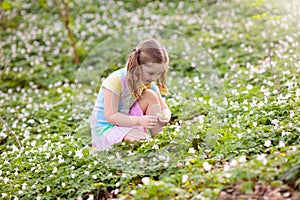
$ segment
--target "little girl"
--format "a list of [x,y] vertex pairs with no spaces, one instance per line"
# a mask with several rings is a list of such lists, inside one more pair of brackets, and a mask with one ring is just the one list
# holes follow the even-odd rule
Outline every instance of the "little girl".
[[123,141],[135,141],[150,138],[146,133],[147,127],[153,137],[160,132],[162,128],[171,119],[171,113],[167,105],[160,94],[167,94],[168,92],[165,82],[169,60],[167,52],[163,45],[156,40],[151,39],[140,43],[131,53],[125,67],[118,70],[109,75],[102,83],[93,111],[91,119],[91,124],[92,144],[96,151],[108,149],[114,144]]

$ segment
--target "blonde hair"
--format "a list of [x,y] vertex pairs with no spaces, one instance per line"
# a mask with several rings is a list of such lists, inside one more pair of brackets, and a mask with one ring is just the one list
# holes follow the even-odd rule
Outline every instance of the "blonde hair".
[[127,72],[126,76],[129,90],[134,98],[138,99],[142,95],[143,89],[141,86],[142,83],[141,78],[141,66],[145,64],[150,63],[165,64],[166,69],[160,77],[156,82],[157,85],[161,93],[165,95],[168,94],[168,90],[165,84],[166,78],[167,69],[169,62],[169,58],[166,50],[164,46],[156,40],[152,39],[148,40],[142,42],[133,50],[129,56],[127,64]]

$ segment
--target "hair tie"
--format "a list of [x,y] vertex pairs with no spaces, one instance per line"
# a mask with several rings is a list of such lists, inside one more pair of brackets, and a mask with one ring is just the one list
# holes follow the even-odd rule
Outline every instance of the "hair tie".
[[134,50],[136,54],[140,54],[141,51],[138,49],[134,49],[133,52]]

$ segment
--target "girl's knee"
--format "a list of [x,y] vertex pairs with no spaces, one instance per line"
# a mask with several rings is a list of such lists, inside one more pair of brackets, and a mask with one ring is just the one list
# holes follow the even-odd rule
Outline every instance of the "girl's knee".
[[144,114],[154,114],[160,112],[160,105],[158,95],[151,89],[145,89],[141,97],[138,101],[141,108]]

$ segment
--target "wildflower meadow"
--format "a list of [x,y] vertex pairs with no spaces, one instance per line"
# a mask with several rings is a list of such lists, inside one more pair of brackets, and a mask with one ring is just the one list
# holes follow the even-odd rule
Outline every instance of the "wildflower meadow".
[[[0,199],[74,199],[78,200],[107,199],[250,199],[272,200],[283,199],[296,200],[300,198],[300,42],[300,2],[296,0],[241,0],[155,1],[37,0],[1,0],[0,5],[1,21],[0,64]],[[133,143],[125,142],[117,143],[110,150],[93,153],[89,123],[93,106],[102,81],[111,72],[125,66],[127,56],[140,41],[152,38],[159,39],[169,53],[170,61],[166,83],[170,93],[164,97],[172,113],[171,121],[164,128],[162,133],[151,139]]]

